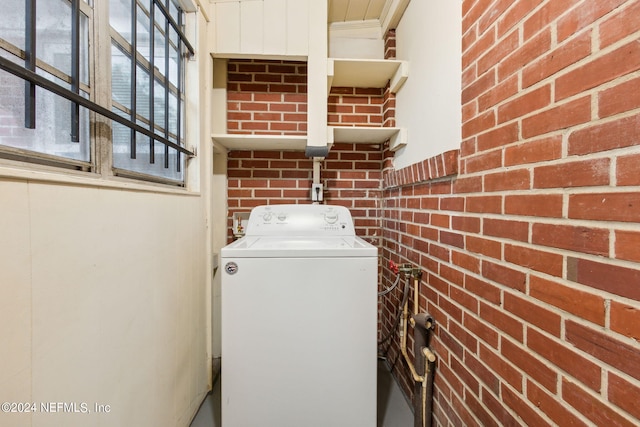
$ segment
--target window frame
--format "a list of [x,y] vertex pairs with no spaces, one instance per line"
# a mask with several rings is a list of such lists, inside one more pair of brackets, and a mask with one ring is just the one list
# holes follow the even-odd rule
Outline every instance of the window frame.
[[[89,110],[89,161],[83,161],[0,144],[0,158],[9,160],[88,172],[104,177],[121,177],[182,187],[187,187],[188,159],[195,157],[194,151],[186,148],[186,129],[174,136],[176,142],[169,140],[169,115],[165,113],[165,133],[155,133],[155,126],[147,129],[139,124],[123,118],[112,111],[111,52],[110,53],[112,31],[109,21],[109,4],[105,1],[96,1],[92,6],[84,0],[61,0],[71,4],[73,22],[72,29],[72,68],[70,76],[38,58],[31,65],[26,62],[24,66],[0,56],[0,69],[24,80],[25,86],[25,125],[29,125],[27,110],[28,87],[39,86],[72,103],[72,128],[76,126],[73,120],[74,113],[81,105]],[[166,154],[171,147],[177,154],[178,160],[184,154],[183,164],[182,179],[177,180],[127,169],[113,168],[113,121],[123,125],[133,132],[138,132],[153,141],[164,145]],[[180,73],[184,77],[189,56],[193,56],[194,50],[184,34],[179,22],[175,22],[160,0],[150,0],[150,4],[157,5],[167,20],[165,28],[173,28],[177,35],[177,47]],[[78,37],[80,13],[87,17],[88,35],[88,83],[82,82],[78,73],[80,56]],[[0,38],[0,48],[17,61],[25,60],[29,53]],[[70,90],[30,70],[29,66],[46,72],[72,86]],[[176,95],[180,101],[186,105],[186,83],[178,81]],[[172,2],[182,17],[186,12],[178,1],[168,0]],[[26,10],[25,15],[25,25],[29,21]],[[83,91],[89,98],[81,97]],[[164,81],[169,82],[167,75]]]

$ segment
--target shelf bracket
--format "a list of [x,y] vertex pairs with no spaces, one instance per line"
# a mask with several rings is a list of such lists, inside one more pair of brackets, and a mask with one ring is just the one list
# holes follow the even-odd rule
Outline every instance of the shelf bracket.
[[406,128],[399,128],[399,131],[390,138],[389,145],[390,150],[395,152],[407,145],[408,140],[407,137],[407,133],[408,133]]
[[409,65],[408,61],[401,61],[396,71],[392,77],[390,81],[390,91],[396,94],[403,85],[407,79],[409,74]]

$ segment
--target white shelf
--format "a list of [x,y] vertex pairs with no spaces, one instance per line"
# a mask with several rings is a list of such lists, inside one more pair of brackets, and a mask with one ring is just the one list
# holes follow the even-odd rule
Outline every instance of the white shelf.
[[257,150],[278,151],[282,150],[287,151],[305,151],[307,143],[307,139],[306,135],[257,135],[235,134],[211,134],[212,139],[230,150]]
[[390,139],[390,149],[394,151],[406,145],[406,129],[395,127],[357,127],[335,126],[329,126],[328,139],[328,144],[332,146],[334,142],[357,143],[381,144]]
[[328,58],[327,62],[328,66],[327,72],[328,76],[328,91],[332,87],[384,88],[390,80],[390,88],[393,93],[397,92],[402,86],[408,77],[408,71],[409,65],[407,61],[391,60],[354,59]]
[[[211,139],[230,150],[305,151],[307,144],[307,136],[273,135],[218,134],[212,134]],[[406,145],[406,129],[394,127],[360,127],[328,126],[327,144],[329,148],[336,142],[380,144],[390,140],[390,149],[394,151]]]

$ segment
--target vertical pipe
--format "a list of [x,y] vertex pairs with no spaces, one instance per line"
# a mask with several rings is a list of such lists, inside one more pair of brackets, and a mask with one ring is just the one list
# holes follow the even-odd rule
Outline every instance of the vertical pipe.
[[[414,347],[415,365],[416,371],[419,376],[424,377],[425,373],[425,365],[424,356],[421,350],[426,344],[426,338],[423,330],[418,325],[417,320],[414,327]],[[423,401],[424,393],[423,386],[424,382],[415,381],[414,384],[413,403],[414,411],[414,427],[424,427],[424,421],[425,417]]]
[[422,394],[423,392],[422,407],[423,427],[432,427],[433,389],[435,362],[429,358],[425,357],[425,382],[423,383],[423,387]]
[[416,315],[418,314],[419,300],[419,277],[421,276],[421,272],[420,272],[416,275],[414,275],[414,313],[412,314]]
[[[36,54],[36,0],[25,0],[25,68],[33,72],[36,72],[36,63],[37,59]],[[36,85],[26,80],[25,85],[25,128],[36,129]]]
[[[414,384],[414,427],[431,427],[431,416],[432,400],[431,396],[433,384],[433,362],[435,359],[434,355],[428,349],[428,336],[433,321],[431,316],[425,313],[420,313],[413,316],[414,324],[414,344],[415,366],[417,374],[422,377],[422,381],[416,381]],[[425,352],[429,353],[429,357],[426,356]]]
[[320,175],[321,169],[321,159],[317,158],[313,158],[313,183],[316,184],[320,184],[321,182],[321,173]]

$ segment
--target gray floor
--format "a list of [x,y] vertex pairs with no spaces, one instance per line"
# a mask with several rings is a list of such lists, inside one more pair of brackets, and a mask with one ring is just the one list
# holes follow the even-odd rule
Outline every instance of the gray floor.
[[[407,401],[396,382],[389,372],[385,364],[381,361],[378,366],[378,427],[411,427],[413,424],[413,414]],[[220,416],[220,381],[216,381],[213,391],[207,396],[192,423],[190,427],[221,427]]]

